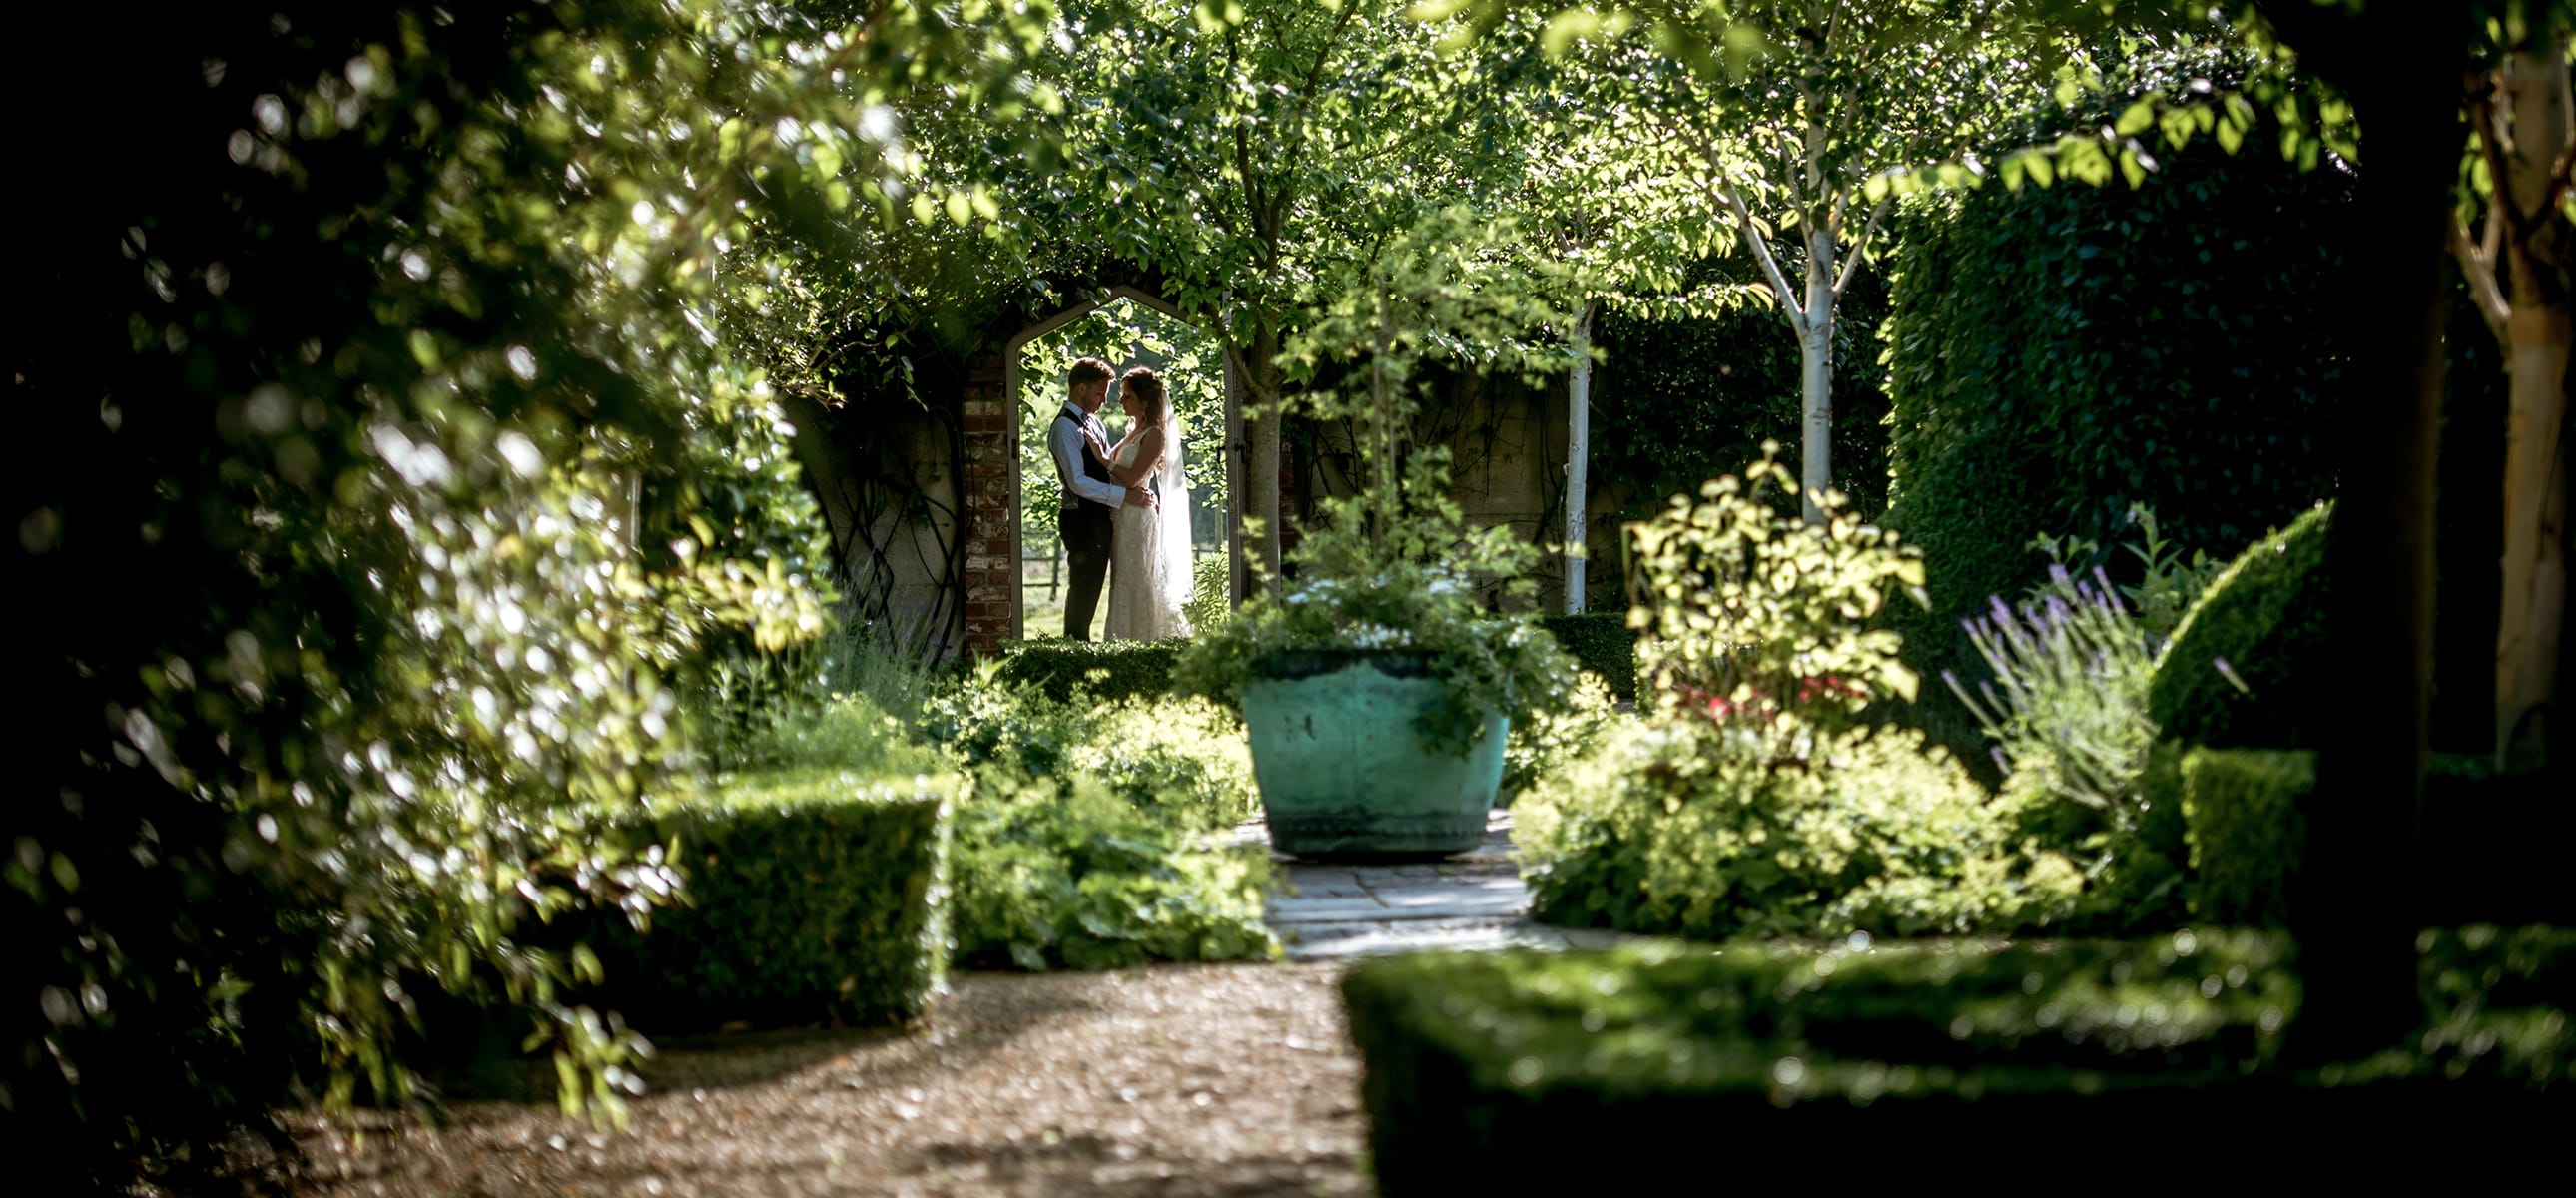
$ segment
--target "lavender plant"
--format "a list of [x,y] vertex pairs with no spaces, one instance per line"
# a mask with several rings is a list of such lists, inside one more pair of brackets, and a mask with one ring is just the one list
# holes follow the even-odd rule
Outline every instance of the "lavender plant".
[[2137,787],[2157,729],[2147,710],[2152,661],[2135,615],[2098,567],[2083,579],[2055,565],[2049,581],[2018,606],[1993,598],[1988,616],[1963,623],[1994,678],[1971,690],[1950,670],[1942,675],[1994,742],[1998,761],[2022,784],[2104,814],[2117,831],[2133,830],[2142,807]]

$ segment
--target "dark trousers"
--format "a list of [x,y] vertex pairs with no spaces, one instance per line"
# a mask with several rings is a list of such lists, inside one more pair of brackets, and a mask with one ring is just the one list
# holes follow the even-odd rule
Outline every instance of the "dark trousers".
[[1065,635],[1072,639],[1089,641],[1091,625],[1111,559],[1114,510],[1101,505],[1085,502],[1060,511],[1060,536],[1067,552],[1070,575],[1067,594]]

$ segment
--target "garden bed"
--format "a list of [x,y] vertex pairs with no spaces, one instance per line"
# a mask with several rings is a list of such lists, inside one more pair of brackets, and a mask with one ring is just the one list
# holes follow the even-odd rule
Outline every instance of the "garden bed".
[[[2349,1066],[2294,1070],[2278,1054],[2300,1006],[2283,939],[2259,933],[2186,933],[2140,942],[1924,943],[1864,950],[1661,943],[1594,953],[1419,956],[1364,964],[1344,980],[1354,1040],[1363,1056],[1373,1155],[1384,1194],[1431,1193],[1480,1184],[1519,1187],[1622,1175],[1809,1174],[1863,1149],[1875,1158],[1949,1159],[1961,1151],[2008,1149],[2013,1167],[2101,1166],[2140,1147],[2130,1136],[2149,1131],[2190,1153],[2219,1133],[2252,1135],[2268,1154],[2336,1147],[2356,1167],[2363,1136],[2392,1135],[2414,1145],[2539,1130],[2569,1115],[2567,985],[2574,936],[2538,932],[2437,943],[2427,957],[2428,993],[2441,1013],[2407,1047]],[[2315,1167],[2316,1158],[2274,1155],[2270,1163]],[[1574,1152],[1529,1152],[1534,1144],[1581,1146]]]

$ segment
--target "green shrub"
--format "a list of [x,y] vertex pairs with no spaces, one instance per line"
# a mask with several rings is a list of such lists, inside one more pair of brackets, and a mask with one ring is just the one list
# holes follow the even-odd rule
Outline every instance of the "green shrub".
[[1083,641],[1049,640],[1018,643],[1005,648],[996,680],[1007,684],[1035,686],[1053,699],[1067,700],[1079,689],[1101,702],[1164,696],[1172,692],[1172,670],[1186,641]]
[[[2539,1133],[2563,1120],[2576,935],[2538,929],[2507,935],[2478,930],[2426,939],[2427,1028],[2395,1051],[2317,1069],[2295,1067],[2278,1053],[2301,1008],[2284,937],[2251,931],[2185,931],[2146,940],[1853,946],[1820,953],[1758,943],[1709,949],[1666,943],[1584,953],[1419,954],[1361,963],[1342,983],[1352,1037],[1361,1054],[1375,1175],[1388,1196],[1597,1183],[1605,1159],[1638,1177],[1709,1168],[1711,1136],[1724,1135],[1754,1154],[1735,1168],[1802,1179],[1855,1144],[1936,1159],[2009,1128],[2017,1165],[2097,1169],[2103,1127],[2168,1127],[2210,1118],[2308,1135],[2293,1158],[2311,1167],[2358,1127],[2393,1136]],[[1534,1143],[1584,1145],[1582,1153],[1530,1153]]]
[[2305,847],[2305,822],[2298,807],[2315,782],[2315,756],[2312,752],[2194,748],[2181,759],[2182,806],[2196,882],[2195,915],[2206,921],[2238,925],[2287,926],[2289,895],[2294,889]]
[[1271,863],[1264,849],[1220,833],[1186,831],[1119,798],[1088,777],[1034,778],[994,764],[978,771],[976,787],[959,812],[954,931],[958,962],[983,966],[1118,968],[1152,960],[1213,961],[1276,958],[1281,950],[1262,919]]
[[1035,687],[1002,685],[990,667],[929,702],[919,727],[975,778],[958,818],[954,936],[959,961],[992,966],[1110,968],[1156,960],[1266,959],[1279,950],[1261,918],[1271,862],[1258,846],[1235,841],[1231,830],[1258,805],[1245,736],[1232,714],[1205,700],[1169,698],[1101,706],[1082,698],[1059,702]]
[[639,855],[666,857],[684,880],[680,904],[654,912],[640,933],[616,918],[599,921],[590,941],[605,974],[599,998],[640,1028],[676,1031],[709,1030],[734,1021],[764,1026],[895,1021],[920,1013],[941,984],[946,959],[949,820],[956,784],[953,776],[873,777],[851,770],[805,768],[737,776],[709,795],[621,826],[618,838]]
[[1183,613],[1193,632],[1211,631],[1232,617],[1231,588],[1231,558],[1227,554],[1200,557],[1195,563],[1192,599],[1184,606]]
[[1849,727],[1874,698],[1915,698],[1919,678],[1899,661],[1897,635],[1865,625],[1887,600],[1901,594],[1920,602],[1925,577],[1920,555],[1889,534],[1845,514],[1840,496],[1827,492],[1819,498],[1826,520],[1814,525],[1767,502],[1768,492],[1796,484],[1776,458],[1778,444],[1765,442],[1764,455],[1743,472],[1704,483],[1697,501],[1676,495],[1663,515],[1628,527],[1632,585],[1644,600],[1628,617],[1645,635],[1638,647],[1641,675],[1656,691],[1656,707],[1753,729],[1787,750],[1813,727]]
[[2016,606],[1992,598],[1988,615],[1968,623],[1970,638],[1994,677],[1971,694],[1954,673],[1944,671],[1942,678],[1976,717],[2008,769],[2042,792],[2101,814],[2118,831],[2133,825],[2137,810],[2137,783],[2156,730],[2146,711],[2151,667],[2144,636],[2105,576],[2082,581],[2057,568],[2050,583]]
[[2090,580],[2078,581],[2059,569],[2050,582],[2017,607],[1994,601],[1989,617],[1971,623],[1971,638],[1994,676],[1973,698],[1953,673],[1943,676],[1995,743],[1994,754],[2007,769],[2002,804],[2029,843],[2071,856],[2087,880],[2077,926],[2106,935],[2174,926],[2184,914],[2184,855],[2176,785],[2156,796],[2148,774],[2174,772],[2170,754],[2159,764],[2145,702],[2151,669],[2146,635],[2098,568]]
[[1539,625],[1551,633],[1581,668],[1601,677],[1612,696],[1625,701],[1637,698],[1638,657],[1636,632],[1630,627],[1625,610],[1548,616],[1538,619]]
[[2314,723],[2324,705],[2313,689],[2322,683],[2329,646],[2327,623],[2329,581],[2325,566],[2333,507],[2321,504],[2283,529],[2253,543],[2201,594],[2159,659],[2149,692],[2149,713],[2165,738],[2215,747],[2314,748],[2324,731]]
[[1514,723],[1509,730],[1504,755],[1504,769],[1494,805],[1509,806],[1521,791],[1556,776],[1589,753],[1613,724],[1636,719],[1619,712],[1610,699],[1610,691],[1598,675],[1587,671],[1581,674],[1564,711],[1542,713],[1534,720]]
[[1004,686],[991,679],[977,677],[927,702],[920,729],[968,767],[992,767],[1040,778],[1087,779],[1133,807],[1179,830],[1227,830],[1258,809],[1247,740],[1235,715],[1206,700],[1171,698],[1103,705],[1084,699],[1060,702],[1033,688]]
[[1614,730],[1591,757],[1534,787],[1515,804],[1516,834],[1536,917],[1550,922],[1707,939],[1737,936],[1949,933],[2044,922],[2071,908],[2083,879],[2066,857],[2044,852],[2026,861],[2014,851],[2012,823],[1942,751],[1925,752],[1920,733],[1890,729],[1821,736],[1807,764],[1780,764],[1746,731],[1678,721]]
[[870,777],[947,772],[948,762],[935,750],[912,739],[910,728],[867,695],[839,695],[808,708],[784,713],[744,739],[738,751],[745,771],[776,771],[823,767]]

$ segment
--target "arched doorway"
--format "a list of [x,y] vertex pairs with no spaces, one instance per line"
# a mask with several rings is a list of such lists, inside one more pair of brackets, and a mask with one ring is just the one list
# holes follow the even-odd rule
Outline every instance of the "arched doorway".
[[[1190,449],[1186,463],[1190,483],[1192,542],[1203,567],[1200,582],[1232,589],[1221,578],[1234,541],[1232,489],[1224,455],[1231,409],[1223,348],[1169,305],[1142,289],[1122,285],[1035,323],[1005,344],[1005,395],[1012,398],[1018,430],[1015,509],[1019,512],[1017,635],[1031,640],[1062,634],[1067,565],[1053,527],[1062,496],[1045,438],[1066,397],[1065,375],[1076,358],[1098,357],[1120,372],[1133,365],[1152,366],[1166,375],[1173,405]],[[1116,430],[1120,423],[1115,389],[1102,417]]]
[[[1040,437],[1064,398],[1062,373],[1030,369],[1033,347],[1086,321],[1132,326],[1131,316],[1183,330],[1209,348],[1188,365],[1193,378],[1173,380],[1176,409],[1203,417],[1188,426],[1194,541],[1201,555],[1225,560],[1227,600],[1239,600],[1245,584],[1238,554],[1242,468],[1241,385],[1224,353],[1179,308],[1147,289],[1123,284],[1105,287],[1027,325],[974,365],[967,398],[970,543],[967,560],[967,645],[972,652],[991,652],[1002,640],[1061,635],[1062,575],[1048,511],[1030,527],[1031,470],[1041,471],[1037,498],[1054,499],[1052,466],[1023,448],[1032,430]],[[1138,362],[1165,366],[1171,355],[1137,339],[1107,359],[1119,370]],[[1041,580],[1037,622],[1031,620],[1031,572]]]

